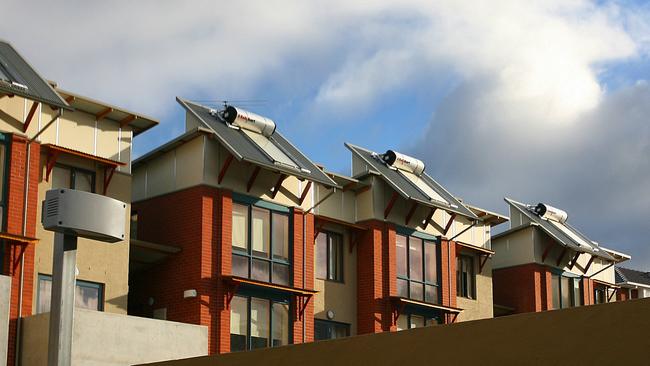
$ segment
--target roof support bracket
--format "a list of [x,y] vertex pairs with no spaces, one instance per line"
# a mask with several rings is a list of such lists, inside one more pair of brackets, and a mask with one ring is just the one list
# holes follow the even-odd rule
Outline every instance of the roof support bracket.
[[425,219],[422,224],[423,225],[423,229],[426,229],[430,222],[431,223],[436,223],[432,221],[433,216],[437,210],[437,209],[435,206],[433,209],[432,207],[429,213]]
[[558,257],[556,262],[556,266],[559,266],[562,261],[564,258],[567,251],[567,249],[565,246],[562,251]]
[[481,255],[479,261],[479,273],[482,273],[483,267],[484,267],[486,263],[488,258],[489,258],[489,255],[485,254],[486,255]]
[[273,191],[271,195],[271,198],[275,198],[280,189],[281,186],[283,182],[287,177],[287,175],[281,173],[273,189]]
[[407,227],[412,217],[416,210],[417,206],[417,202],[413,202],[411,207],[406,216],[405,220],[405,224]]
[[312,183],[313,182],[309,181],[303,191],[299,199],[299,200],[298,204],[301,205],[303,205],[302,204],[306,198],[309,191],[312,185]]
[[218,176],[218,184],[222,184],[221,183],[233,159],[233,155],[231,154],[229,154],[224,163],[222,167]]
[[607,302],[611,302],[611,300],[615,294],[616,294],[618,290],[617,288],[613,288],[613,290],[609,296],[608,295]]
[[369,190],[370,190],[371,186],[369,185],[358,189],[359,190],[355,190],[355,196],[357,196]]
[[104,177],[103,182],[104,180],[103,191],[103,195],[106,195],[109,186],[116,168],[116,166],[106,166],[104,169]]
[[457,215],[456,213],[452,213],[450,216],[449,220],[446,225],[444,229],[444,230],[443,234],[446,235],[451,227],[452,224]]
[[101,111],[95,115],[96,119],[96,121],[99,121],[103,119],[109,114],[112,112],[113,112],[113,108],[108,107],[108,108],[105,109]]
[[358,233],[353,231],[351,236],[352,236],[349,247],[349,253],[352,253],[354,248],[354,247],[358,245],[359,238],[359,234]]
[[570,264],[569,267],[570,270],[574,267],[577,262],[578,259],[582,253],[580,252],[576,252],[576,253],[572,259]]
[[549,239],[549,240],[542,255],[542,263],[544,263],[551,249],[554,245],[555,243],[553,240]]
[[250,191],[261,169],[261,167],[256,165],[247,183],[247,192],[251,192]]
[[26,132],[31,122],[38,107],[40,103],[41,102],[34,101],[26,118],[24,122],[23,128],[23,132]]
[[57,151],[50,151],[48,154],[47,158],[46,167],[46,179],[45,177],[46,182],[49,182],[49,179],[52,171],[61,152]]
[[384,211],[384,219],[388,219],[387,218],[391,211],[398,197],[398,193],[395,191],[393,191],[392,195]]
[[308,305],[308,304],[312,297],[312,295],[296,295],[296,299],[298,303],[299,308],[299,312],[298,316],[299,320],[303,320],[304,313]]
[[136,116],[134,115],[130,115],[126,117],[119,121],[120,127],[121,128],[125,127],[127,125],[131,122],[136,119]]
[[585,275],[588,271],[591,265],[596,257],[597,256],[591,255],[591,257],[586,266],[584,270]]
[[403,312],[406,305],[406,303],[400,302],[396,305],[398,306],[393,305],[393,324],[397,324],[399,317]]

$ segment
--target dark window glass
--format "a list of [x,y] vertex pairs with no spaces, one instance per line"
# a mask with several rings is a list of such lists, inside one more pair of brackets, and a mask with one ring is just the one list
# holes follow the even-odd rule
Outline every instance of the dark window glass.
[[62,165],[55,165],[55,166],[52,172],[52,188],[68,188],[95,193],[95,172],[83,169]]
[[339,282],[343,282],[343,238],[341,234],[330,232],[320,232],[316,239],[316,278]]
[[552,299],[553,310],[554,309],[560,309],[560,276],[552,273],[551,277]]
[[251,298],[250,326],[251,344],[251,349],[264,348],[269,346],[270,320],[270,301],[265,299]]
[[431,326],[441,324],[441,323],[438,317],[425,316],[417,314],[404,313],[399,315],[397,322],[397,330],[399,331],[409,329],[422,327],[427,326]]
[[[76,280],[75,303],[75,307],[84,309],[103,311],[103,305],[104,285],[102,284],[84,281],[80,280]],[[38,290],[37,313],[50,312],[50,307],[52,284],[52,279],[50,275],[38,274]]]
[[279,284],[282,285],[289,285],[289,266],[284,264],[274,263],[273,266],[273,283]]
[[[0,134],[0,225],[0,229],[4,232],[4,219],[6,212],[6,204],[5,195],[6,191],[5,186],[7,179],[6,168],[7,164],[7,146],[5,141],[7,138],[5,134]],[[2,259],[2,255],[0,255],[0,259]]]
[[396,258],[397,276],[408,277],[407,272],[408,265],[407,264],[407,237],[400,235],[396,235]]
[[251,276],[252,279],[266,282],[270,282],[270,262],[265,260],[252,259]]
[[314,320],[315,330],[314,335],[316,340],[324,340],[341,338],[346,337],[350,335],[350,325],[348,324],[341,323],[330,321],[316,319]]
[[566,308],[578,306],[582,306],[582,289],[579,278],[570,277],[562,275],[552,274],[552,283],[553,305],[554,309]]
[[409,279],[413,280],[422,281],[423,279],[423,253],[422,240],[414,237],[409,237]]
[[254,297],[248,297],[237,295],[231,301],[230,340],[231,338],[231,352],[240,351],[251,349],[279,346],[289,344],[290,331],[289,324],[290,320],[289,304],[284,302],[278,302],[266,299]]
[[440,299],[439,290],[440,292],[439,263],[439,246],[434,242],[428,241],[412,236],[396,235],[397,287],[397,292],[398,296],[431,303],[439,303]]
[[247,349],[248,327],[248,299],[244,297],[234,296],[231,301],[230,308],[231,306],[230,329],[230,342],[231,352],[242,351]]
[[473,257],[464,255],[459,255],[457,258],[457,294],[458,296],[472,299],[475,298],[475,283],[474,262]]

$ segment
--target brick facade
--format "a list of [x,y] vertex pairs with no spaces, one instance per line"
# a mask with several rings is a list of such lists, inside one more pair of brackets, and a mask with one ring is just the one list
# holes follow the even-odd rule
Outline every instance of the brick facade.
[[[35,245],[6,241],[4,248],[3,273],[12,278],[11,289],[9,334],[8,341],[8,364],[13,364],[15,359],[16,341],[17,328],[18,324],[21,280],[21,255],[23,260],[22,302],[20,315],[23,317],[32,315],[32,303],[34,288],[34,265]],[[9,159],[7,174],[6,212],[4,214],[6,218],[6,232],[18,235],[23,235],[23,219],[25,196],[25,176],[27,160],[27,139],[13,134],[8,151]],[[27,200],[27,209],[25,237],[35,237],[36,233],[38,194],[38,184],[40,176],[40,145],[35,142],[30,145],[29,170],[29,182]]]
[[[230,316],[229,301],[232,289],[219,277],[232,274],[232,193],[226,190],[203,186],[197,186],[132,204],[132,208],[138,215],[138,239],[182,248],[180,252],[172,255],[163,262],[144,272],[132,275],[130,284],[129,313],[151,317],[154,309],[165,308],[168,320],[208,326],[209,354],[230,352]],[[293,251],[293,286],[299,288],[314,289],[314,214],[305,214],[298,208],[292,210],[293,239],[290,246]],[[303,321],[304,323],[304,341],[309,342],[314,340],[314,300],[309,301],[302,316],[298,313],[299,308],[294,298],[292,307],[294,311],[291,325],[294,343],[303,343]],[[183,291],[196,288],[198,297],[183,299]],[[305,224],[305,255],[303,256],[303,217]],[[149,305],[149,297],[154,299],[153,305]],[[305,259],[303,274],[303,257]]]
[[513,308],[515,313],[532,312],[536,312],[550,309],[552,306],[550,273],[546,267],[542,265],[533,263],[517,266],[493,270],[493,280],[494,302],[496,304]]

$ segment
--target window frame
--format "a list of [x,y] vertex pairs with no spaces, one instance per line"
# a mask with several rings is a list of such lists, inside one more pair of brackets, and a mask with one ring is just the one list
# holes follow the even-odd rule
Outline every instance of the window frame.
[[315,318],[314,321],[314,341],[326,340],[333,339],[340,339],[338,338],[337,338],[316,339],[316,334],[317,334],[316,330],[317,324],[318,323],[330,326],[334,326],[334,327],[338,326],[346,328],[345,329],[345,333],[346,333],[344,337],[349,337],[351,334],[351,324],[332,320],[321,319]]
[[[0,180],[0,184],[2,184],[2,193],[0,196],[0,208],[2,216],[0,219],[0,231],[4,232],[6,231],[7,213],[7,208],[8,186],[10,171],[9,169],[11,161],[10,161],[12,145],[10,136],[5,133],[0,133],[0,145],[4,146],[5,155],[3,161],[3,171],[1,172],[2,176]],[[3,260],[4,249],[0,255],[0,260]]]
[[[286,286],[292,286],[293,280],[293,235],[292,214],[274,209],[270,207],[259,205],[241,200],[233,200],[233,204],[247,207],[247,251],[236,250],[231,238],[231,252],[232,257],[237,256],[247,258],[248,266],[248,272],[246,278],[251,279],[253,260],[266,262],[269,267],[269,276],[268,281],[264,280],[254,279],[263,282],[284,285],[273,281],[273,268],[275,264],[279,265],[286,266],[288,274],[287,282]],[[267,258],[258,256],[253,254],[253,246],[252,239],[253,227],[252,220],[253,208],[255,208],[268,211],[269,217],[269,257]],[[289,260],[285,261],[273,257],[274,242],[273,237],[273,215],[281,215],[287,218],[288,226],[287,234],[288,236],[287,255]],[[231,220],[234,215],[231,211]]]
[[96,172],[88,169],[76,167],[71,165],[56,163],[53,168],[65,169],[69,171],[70,175],[70,189],[75,189],[76,183],[76,178],[77,172],[84,173],[91,175],[92,179],[91,180],[91,193],[96,193]]
[[[408,327],[404,329],[398,331],[407,330],[418,328],[422,327],[411,327],[412,322],[410,317],[415,316],[420,317],[424,319],[424,327],[433,326],[431,325],[427,325],[427,321],[432,320],[436,322],[436,325],[441,325],[443,324],[442,320],[442,316],[438,315],[422,314],[424,313],[415,312],[409,311],[411,312],[405,312],[400,314],[399,317],[405,317]],[[397,321],[396,324],[397,327]]]
[[[457,289],[457,296],[460,297],[472,300],[476,300],[477,296],[476,295],[477,290],[476,285],[476,274],[474,256],[466,254],[457,254],[457,260],[456,277],[457,281],[456,285]],[[470,282],[471,294],[461,280],[461,269],[464,268],[463,264],[463,260],[469,260],[469,274],[468,285]]]
[[[441,287],[442,277],[441,260],[441,253],[440,240],[436,238],[435,240],[423,238],[424,237],[398,232],[396,234],[395,246],[397,247],[397,236],[401,236],[406,238],[406,276],[398,275],[396,276],[397,280],[401,280],[406,281],[407,287],[407,298],[428,303],[437,304],[441,304]],[[411,266],[410,249],[410,241],[413,238],[422,241],[422,281],[418,280],[410,279]],[[436,277],[439,283],[433,283],[427,280],[426,257],[426,245],[435,245],[436,261]],[[423,287],[423,300],[418,299],[411,297],[411,283],[421,284]],[[426,287],[427,285],[436,287],[436,297],[439,302],[434,302],[426,301]]]
[[[560,272],[558,273],[551,273],[551,281],[555,281],[552,276],[557,276],[557,284],[558,292],[556,293],[552,290],[551,296],[552,300],[555,300],[555,296],[557,296],[557,302],[559,307],[552,306],[554,310],[561,309],[565,309],[575,307],[584,306],[584,304],[582,296],[583,292],[583,288],[582,277],[577,277]],[[569,292],[570,305],[563,304],[562,294],[563,292],[563,288],[562,279],[564,278],[568,279],[570,283]],[[578,299],[576,299],[574,289],[575,291],[575,284],[576,280],[578,282],[579,294]]]
[[[318,236],[322,235],[326,235],[326,257],[325,261],[326,271],[326,278],[322,278],[318,276],[318,271],[315,271],[317,279],[339,283],[345,283],[344,258],[344,250],[345,246],[344,241],[344,235],[340,233],[327,230],[319,232],[316,238],[315,245],[317,242]],[[330,272],[331,248],[333,247],[333,243],[330,239],[334,236],[340,238],[340,248],[338,258],[338,262],[340,266],[340,278],[335,278]],[[317,260],[315,265],[318,265]]]
[[[103,312],[105,311],[105,284],[97,282],[75,279],[75,292],[77,287],[93,288],[98,289],[98,309],[92,310]],[[40,299],[40,292],[41,280],[45,280],[51,282],[53,281],[52,275],[38,273],[37,277],[35,314],[44,313],[39,309]],[[51,291],[50,294],[51,297]],[[50,305],[51,308],[51,302]]]
[[[275,303],[289,306],[288,307],[287,318],[287,345],[293,344],[292,316],[293,312],[293,305],[291,301],[287,299],[271,298],[262,296],[258,296],[255,294],[237,293],[233,296],[247,299],[246,300],[246,312],[247,316],[245,349],[233,351],[231,346],[230,352],[244,352],[256,349],[264,349],[262,348],[252,348],[251,336],[252,320],[251,322],[252,299],[258,299],[268,301],[269,305],[269,312],[268,317],[269,321],[268,328],[268,346],[263,348],[274,348],[273,343],[273,332],[275,328],[273,318],[273,306]],[[228,336],[232,336],[231,332]]]

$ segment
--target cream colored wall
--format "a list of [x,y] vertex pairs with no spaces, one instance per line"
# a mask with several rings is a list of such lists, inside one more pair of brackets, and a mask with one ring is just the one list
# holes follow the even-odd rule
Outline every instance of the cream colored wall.
[[495,253],[492,260],[492,265],[494,269],[502,268],[535,262],[534,235],[534,227],[529,227],[513,233],[504,237],[497,238],[492,240],[492,249]]
[[[328,217],[352,223],[357,222],[356,213],[356,199],[354,191],[343,191],[337,188],[334,193],[333,193],[313,210],[314,214]],[[313,192],[314,196],[314,202],[319,202],[332,192],[332,188],[327,188],[319,184],[318,184]]]
[[[126,223],[125,232],[127,236],[125,240],[114,244],[108,244],[96,241],[80,238],[78,242],[77,265],[79,272],[77,279],[104,284],[104,310],[108,312],[126,314],[127,310],[128,276],[129,248],[128,243],[130,209],[130,203],[125,213],[125,219]],[[49,182],[45,182],[45,156],[41,155],[41,180],[38,186],[39,195],[37,209],[37,231],[36,235],[40,240],[36,246],[35,255],[34,283],[38,284],[38,273],[52,275],[52,256],[54,236],[52,232],[44,230],[40,223],[41,211],[40,203],[44,200],[46,191],[51,189],[51,177]],[[131,202],[131,175],[115,172],[106,195],[127,203]],[[96,175],[96,191],[100,193],[103,189],[103,169],[98,169],[94,162],[76,157],[60,156],[59,163],[95,171]],[[36,309],[37,295],[37,285],[36,284],[33,300],[34,309]]]
[[474,270],[476,274],[476,299],[470,299],[458,296],[457,299],[457,306],[465,310],[458,315],[458,321],[465,321],[489,318],[493,318],[492,264],[492,260],[488,259],[480,273],[478,272],[479,268],[479,263],[480,257],[471,253],[470,251],[463,251],[462,254],[467,255],[472,255],[474,259]]
[[315,283],[315,290],[319,292],[314,296],[314,314],[316,319],[329,320],[327,317],[327,311],[331,310],[335,313],[334,321],[350,324],[350,335],[357,335],[357,265],[357,252],[356,247],[352,248],[352,252],[350,252],[350,233],[337,225],[325,225],[323,229],[343,234],[344,238],[344,282],[340,283],[316,278],[316,270],[314,271]]

